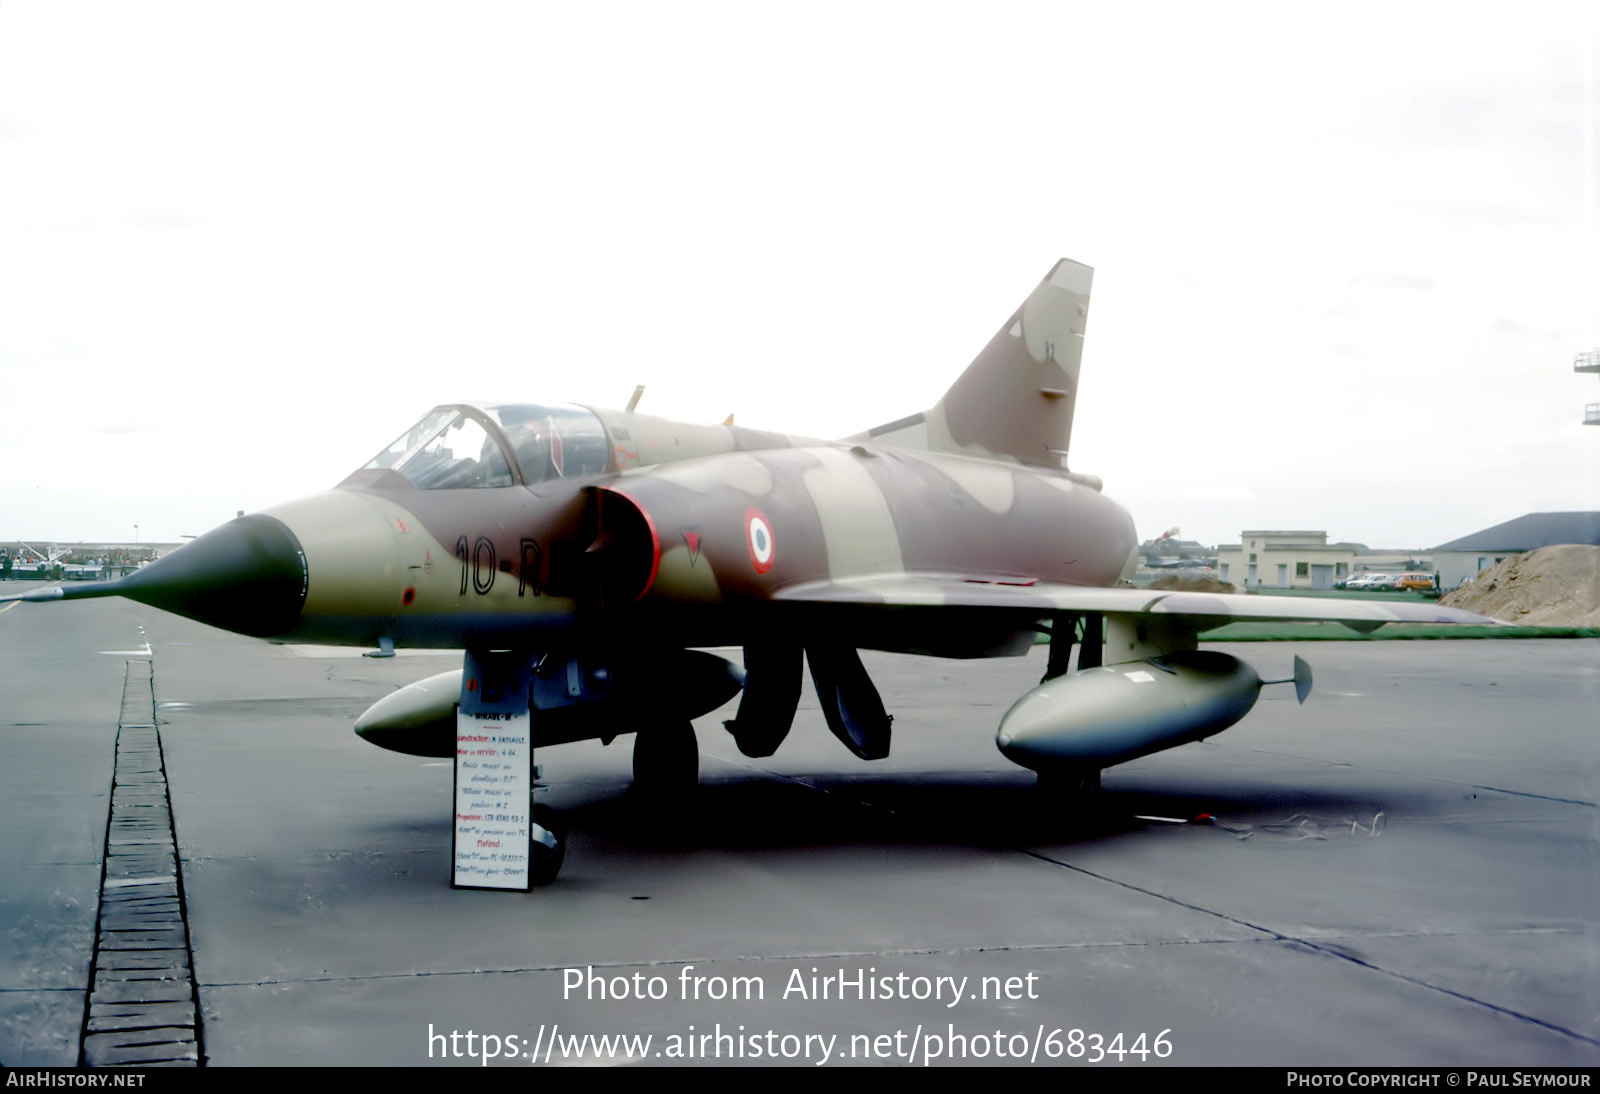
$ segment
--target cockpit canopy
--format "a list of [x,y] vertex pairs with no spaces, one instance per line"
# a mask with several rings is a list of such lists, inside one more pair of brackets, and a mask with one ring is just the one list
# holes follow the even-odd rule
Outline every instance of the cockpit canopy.
[[436,407],[376,456],[363,469],[396,471],[420,489],[458,489],[529,485],[599,473],[607,469],[608,444],[602,423],[592,412],[582,407],[511,404],[481,407],[460,404]]

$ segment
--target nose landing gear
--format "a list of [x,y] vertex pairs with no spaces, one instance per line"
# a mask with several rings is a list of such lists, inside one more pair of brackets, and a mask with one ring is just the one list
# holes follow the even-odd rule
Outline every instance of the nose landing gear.
[[529,874],[529,883],[532,888],[546,885],[553,881],[563,865],[566,851],[566,828],[557,811],[548,805],[538,804],[531,807]]

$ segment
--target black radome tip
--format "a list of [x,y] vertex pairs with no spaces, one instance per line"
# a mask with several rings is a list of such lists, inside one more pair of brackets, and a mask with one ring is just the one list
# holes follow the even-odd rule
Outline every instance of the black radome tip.
[[253,515],[238,518],[204,535],[124,579],[102,587],[102,595],[119,595],[218,627],[254,637],[288,636],[297,626],[306,596],[308,572],[302,545],[286,525],[271,516]]

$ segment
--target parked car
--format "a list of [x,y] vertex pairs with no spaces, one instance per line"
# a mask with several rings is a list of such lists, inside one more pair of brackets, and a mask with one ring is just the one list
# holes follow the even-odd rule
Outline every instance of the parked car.
[[1393,575],[1364,572],[1350,576],[1334,584],[1336,589],[1359,590],[1366,589],[1371,590],[1377,583],[1387,583]]
[[1397,590],[1431,590],[1435,587],[1434,575],[1430,573],[1413,572],[1399,575],[1392,586]]

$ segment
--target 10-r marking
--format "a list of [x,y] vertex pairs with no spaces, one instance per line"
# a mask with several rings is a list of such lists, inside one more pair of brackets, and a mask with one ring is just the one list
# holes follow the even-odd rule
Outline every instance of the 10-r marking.
[[[467,535],[461,535],[456,542],[455,555],[461,564],[459,596],[466,597],[469,589],[480,596],[488,596],[494,585],[497,573],[503,568],[509,572],[509,561],[502,567],[498,560],[496,547],[489,537],[481,535],[470,541]],[[539,583],[539,571],[542,554],[538,541],[524,537],[519,544],[520,553],[517,596],[525,596],[530,589],[535,597],[543,595]]]

